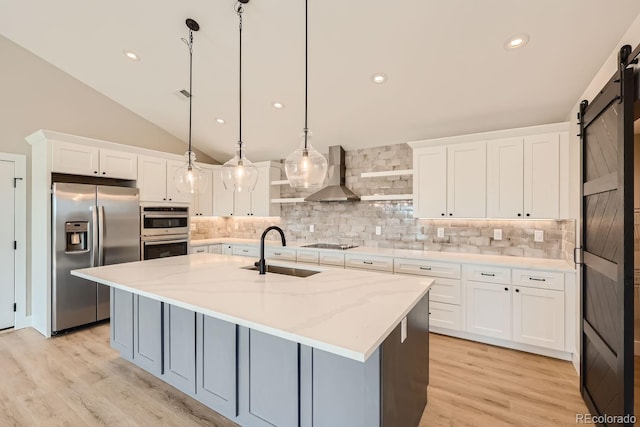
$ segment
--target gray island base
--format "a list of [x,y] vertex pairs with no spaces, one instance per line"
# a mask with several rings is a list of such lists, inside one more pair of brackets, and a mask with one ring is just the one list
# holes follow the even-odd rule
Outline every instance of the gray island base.
[[[289,336],[279,336],[239,320],[235,322],[207,308],[200,310],[192,303],[184,304],[159,292],[155,295],[143,286],[115,284],[114,276],[107,280],[95,272],[106,267],[78,270],[79,276],[92,279],[111,286],[111,345],[124,358],[242,426],[317,427],[417,427],[427,402],[429,351],[428,282],[422,282],[420,291],[409,306],[405,319],[391,325],[382,335],[381,343],[359,360],[348,355],[299,342]],[[358,272],[362,280],[381,277],[392,287],[412,289],[413,283],[400,281],[389,275]],[[326,269],[322,274],[315,274],[314,294],[322,294],[320,275],[330,280],[333,273]],[[376,305],[376,299],[368,295],[363,301]],[[149,277],[139,276],[139,283],[149,283]],[[298,279],[311,286],[309,279]],[[352,273],[341,269],[343,275]]]

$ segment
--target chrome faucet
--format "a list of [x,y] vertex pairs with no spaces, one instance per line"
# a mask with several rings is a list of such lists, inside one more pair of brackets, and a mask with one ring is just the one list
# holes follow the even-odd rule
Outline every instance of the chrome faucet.
[[266,263],[264,253],[264,246],[265,238],[269,231],[273,230],[277,230],[281,236],[282,246],[286,246],[286,241],[285,236],[283,231],[280,227],[276,226],[271,226],[266,228],[263,233],[260,240],[260,260],[258,261],[259,273],[260,275],[264,275],[266,272]]

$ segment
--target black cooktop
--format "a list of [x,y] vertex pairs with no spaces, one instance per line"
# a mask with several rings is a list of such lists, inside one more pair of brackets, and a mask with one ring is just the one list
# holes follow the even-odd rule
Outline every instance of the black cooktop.
[[316,243],[314,244],[304,245],[301,247],[313,248],[328,249],[341,250],[345,250],[354,248],[358,247],[356,245],[346,244],[336,244],[320,243]]

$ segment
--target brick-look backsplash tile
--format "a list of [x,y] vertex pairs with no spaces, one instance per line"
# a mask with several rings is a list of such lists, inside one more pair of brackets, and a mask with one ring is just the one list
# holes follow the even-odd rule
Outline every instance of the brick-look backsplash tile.
[[[505,220],[468,220],[414,219],[412,201],[362,201],[358,202],[310,202],[281,205],[281,218],[195,218],[196,230],[191,232],[192,239],[222,237],[258,239],[265,228],[271,225],[278,225],[283,228],[289,241],[314,243],[318,242],[352,244],[359,246],[475,253],[562,259],[572,259],[575,245],[575,221]],[[388,194],[409,194],[413,192],[411,175],[369,178],[361,178],[360,173],[365,172],[412,168],[412,152],[406,143],[375,148],[347,151],[345,155],[347,186],[359,195]],[[312,192],[301,192],[283,184],[280,197],[305,197]],[[533,236],[536,229],[544,231],[544,242],[534,242]],[[493,240],[493,231],[497,228],[502,229],[502,240]],[[437,228],[444,228],[444,238],[437,238]],[[376,236],[376,226],[381,226],[381,234]],[[275,240],[278,236],[274,233],[267,238]],[[309,231],[309,225],[314,225],[314,233]]]

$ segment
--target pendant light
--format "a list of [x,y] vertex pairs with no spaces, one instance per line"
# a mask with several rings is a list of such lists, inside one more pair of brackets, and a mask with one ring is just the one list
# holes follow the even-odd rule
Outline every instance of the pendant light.
[[188,46],[189,52],[189,93],[184,95],[189,97],[189,118],[188,141],[188,150],[185,154],[186,162],[182,167],[177,170],[174,179],[175,184],[179,192],[195,194],[206,190],[207,186],[207,177],[195,163],[196,156],[192,149],[192,80],[193,46],[193,32],[199,30],[199,25],[194,19],[187,19],[186,24],[189,30],[189,36],[188,40],[183,38],[182,40]]
[[308,128],[308,0],[305,0],[305,100],[304,125],[301,146],[289,155],[285,160],[285,172],[290,186],[307,189],[317,189],[323,185],[326,175],[328,166],[326,158],[310,145],[311,133]]
[[243,151],[242,130],[242,22],[243,4],[249,3],[249,0],[240,0],[235,10],[239,18],[239,138],[236,147],[236,152],[235,156],[224,164],[221,169],[222,179],[225,189],[240,192],[246,191],[252,192],[257,184],[258,171],[255,165],[247,159]]

